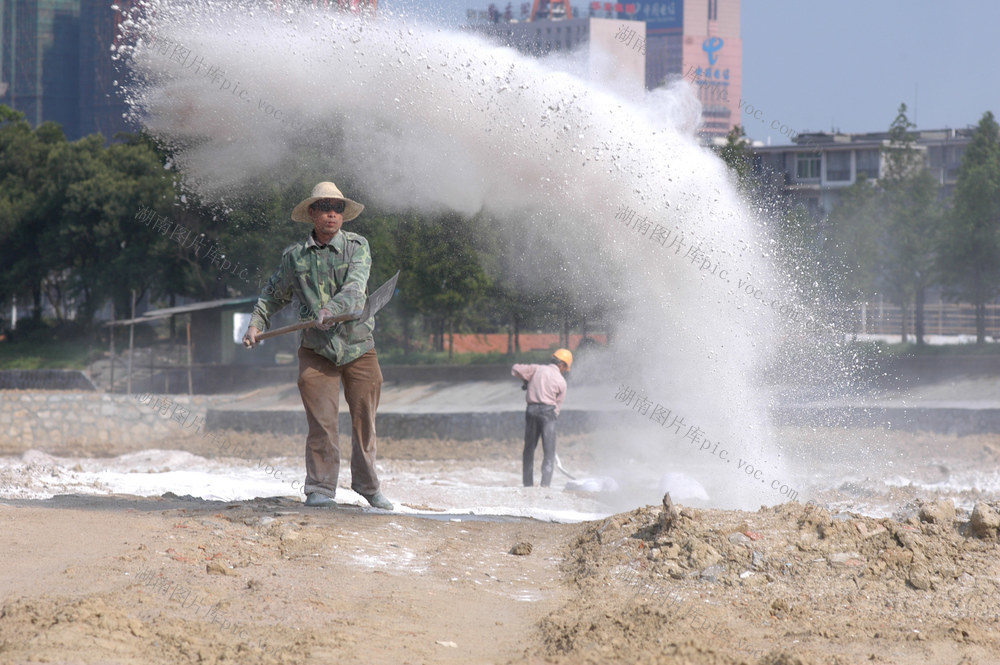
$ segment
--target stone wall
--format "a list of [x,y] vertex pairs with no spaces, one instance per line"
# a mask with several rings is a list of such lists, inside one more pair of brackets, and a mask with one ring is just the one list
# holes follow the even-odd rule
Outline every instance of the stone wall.
[[[193,434],[198,426],[204,431],[232,429],[295,434],[305,434],[306,420],[302,411],[256,411],[222,410],[214,408],[230,402],[232,397],[173,395],[116,395],[62,391],[0,391],[0,450],[22,450],[26,448],[150,441]],[[886,427],[908,431],[925,431],[962,435],[1000,432],[1000,409],[920,408],[870,408],[844,407],[829,409],[785,407],[771,410],[772,421],[779,425],[861,427]],[[393,438],[435,438],[463,440],[490,438],[518,438],[523,434],[524,412],[409,414],[385,412],[378,415],[379,435]],[[559,433],[588,432],[621,418],[623,427],[631,414],[613,414],[566,410],[559,419]],[[350,432],[349,413],[341,413],[341,431]]]
[[[185,430],[180,422],[172,422],[171,415],[165,416],[152,407],[157,396],[151,396],[148,404],[140,404],[136,396],[116,395],[62,391],[32,391],[0,390],[0,448],[20,450],[25,448],[100,443],[113,444],[136,440],[151,441],[182,435]],[[202,423],[209,407],[220,402],[219,397],[178,395],[167,396],[172,403],[187,409],[189,418],[200,417]]]

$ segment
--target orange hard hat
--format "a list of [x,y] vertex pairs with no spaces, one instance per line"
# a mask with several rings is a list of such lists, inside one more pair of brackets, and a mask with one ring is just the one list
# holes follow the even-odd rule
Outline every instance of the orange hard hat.
[[566,364],[568,372],[570,370],[573,362],[573,356],[570,350],[564,348],[560,348],[554,352],[552,357]]

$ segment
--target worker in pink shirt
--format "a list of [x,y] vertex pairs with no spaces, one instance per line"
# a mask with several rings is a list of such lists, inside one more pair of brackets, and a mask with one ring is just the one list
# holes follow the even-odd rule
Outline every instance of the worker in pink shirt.
[[553,354],[550,364],[515,364],[512,368],[512,375],[523,380],[527,404],[525,419],[525,444],[523,454],[523,483],[525,487],[533,487],[533,474],[534,454],[540,436],[542,440],[543,453],[541,487],[550,486],[556,460],[556,436],[555,423],[566,395],[567,385],[564,375],[569,373],[573,360],[572,353],[567,349],[558,349]]

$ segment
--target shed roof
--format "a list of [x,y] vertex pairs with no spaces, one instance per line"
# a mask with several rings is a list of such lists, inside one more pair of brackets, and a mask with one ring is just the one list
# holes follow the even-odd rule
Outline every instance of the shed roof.
[[229,299],[222,299],[147,311],[137,318],[107,322],[104,326],[115,326],[149,322],[170,316],[211,309],[221,309],[227,307],[248,304],[257,300],[257,296]]

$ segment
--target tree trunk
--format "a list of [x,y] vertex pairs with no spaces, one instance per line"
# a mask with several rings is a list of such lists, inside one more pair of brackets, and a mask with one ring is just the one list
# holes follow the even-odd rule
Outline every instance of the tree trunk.
[[918,347],[924,346],[924,336],[925,332],[924,321],[924,307],[926,295],[926,288],[921,286],[916,289],[915,298],[914,318],[916,342]]
[[512,356],[514,352],[514,328],[515,324],[514,319],[515,318],[512,314],[511,320],[507,327],[507,348],[506,353],[508,356]]
[[901,314],[900,330],[901,334],[901,344],[907,344],[907,320],[906,322],[907,313],[906,300],[901,298],[900,300]]
[[974,284],[976,320],[976,325],[977,345],[981,345],[985,344],[985,291],[982,280],[978,271],[976,272]]
[[448,354],[449,360],[453,360],[454,348],[454,323],[453,319],[449,319],[448,328],[448,336],[449,340],[448,349]]
[[[176,316],[169,316],[170,326],[169,337],[171,345],[175,342],[176,332]],[[174,293],[170,293],[169,305],[171,308],[176,306],[176,297]]]
[[445,317],[440,317],[437,322],[434,345],[434,350],[440,352],[444,351],[445,320]]
[[981,345],[985,344],[985,328],[986,318],[985,313],[986,309],[985,305],[980,296],[977,300],[976,305],[976,317],[977,345]]
[[570,341],[569,337],[570,333],[570,325],[568,315],[564,315],[563,320],[563,327],[560,346],[568,349],[570,346]]
[[99,307],[103,307],[104,303],[97,303],[92,289],[85,285],[83,287],[83,303],[82,307],[77,307],[78,314],[82,308],[82,311],[84,324],[89,327]]
[[408,356],[411,351],[411,333],[412,317],[407,315],[404,313],[402,317],[403,347],[404,356]]
[[41,321],[42,309],[42,296],[40,284],[33,287],[32,291],[33,301],[33,308],[31,318],[36,323]]
[[520,321],[518,316],[516,313],[514,316],[514,348],[516,353],[520,353],[521,349],[519,341]]
[[50,282],[45,285],[45,294],[56,315],[57,322],[60,322],[64,320],[62,305],[62,297],[58,285],[55,285]]

